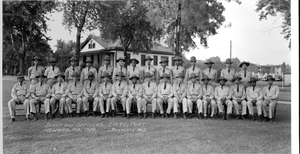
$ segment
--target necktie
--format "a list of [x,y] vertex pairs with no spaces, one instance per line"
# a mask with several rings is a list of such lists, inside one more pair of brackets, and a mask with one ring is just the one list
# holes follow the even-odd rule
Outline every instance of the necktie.
[[207,85],[205,85],[206,91],[207,89]]
[[119,84],[119,88],[121,84],[121,83],[120,81]]
[[237,86],[237,92],[239,92],[239,86]]
[[107,85],[107,81],[105,84],[105,89]]
[[194,65],[192,70],[194,71],[195,67]]
[[268,89],[269,89],[269,92],[271,88],[271,84]]
[[36,66],[36,72],[38,70],[38,66]]
[[91,88],[92,82],[90,82],[89,86],[90,85]]
[[106,70],[108,70],[108,65],[106,65]]
[[246,77],[246,71],[244,71],[244,77]]
[[133,87],[135,90],[135,83]]
[[76,88],[76,82],[75,80],[74,85]]
[[164,89],[166,89],[166,82],[164,85]]
[[181,84],[182,83],[179,83],[179,89]]
[[255,89],[255,85],[253,88],[253,92]]
[[73,67],[73,73],[75,71],[75,67]]
[[211,72],[211,68],[209,68],[209,74]]
[[193,83],[193,90],[195,86],[195,83]]
[[20,83],[21,88],[22,87],[22,83]]
[[165,68],[163,68],[163,73],[165,73]]
[[150,80],[148,83],[148,87],[150,87]]
[[121,70],[122,73],[122,65],[120,70]]
[[230,69],[228,67],[228,75],[230,73]]
[[222,91],[223,90],[223,86],[221,86]]
[[59,83],[59,88],[61,85],[61,83]]
[[40,86],[42,86],[42,82],[40,82]]
[[53,72],[55,67],[53,66],[52,66],[53,68]]
[[150,72],[150,65],[148,65],[148,69]]
[[180,66],[177,66],[177,71],[179,67]]
[[88,73],[90,68],[88,66],[88,71],[87,71]]
[[133,73],[135,69],[135,68],[134,66],[133,69]]

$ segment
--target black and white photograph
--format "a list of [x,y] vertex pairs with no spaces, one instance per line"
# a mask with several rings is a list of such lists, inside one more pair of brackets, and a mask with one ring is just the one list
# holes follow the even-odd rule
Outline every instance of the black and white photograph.
[[299,153],[299,1],[289,0],[44,0],[11,0],[3,0],[1,4],[1,50],[1,91],[2,105],[0,106],[2,131],[0,133],[2,140],[0,153],[11,154],[51,154],[56,153],[77,154],[90,153],[101,154],[128,153],[132,154],[205,153]]

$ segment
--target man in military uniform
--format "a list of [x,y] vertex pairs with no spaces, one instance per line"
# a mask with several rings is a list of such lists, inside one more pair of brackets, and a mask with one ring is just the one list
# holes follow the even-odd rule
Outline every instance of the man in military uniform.
[[126,82],[127,78],[127,70],[124,65],[125,65],[125,59],[123,57],[119,57],[116,61],[117,65],[114,69],[113,71],[113,75],[112,77],[113,83],[116,82],[116,75],[120,72],[122,72],[124,74],[125,80]]
[[110,64],[110,56],[106,55],[104,57],[104,65],[99,68],[98,75],[98,79],[99,83],[100,83],[104,82],[100,80],[104,78],[102,78],[104,73],[106,73],[104,72],[108,73],[111,77],[113,73],[113,68]]
[[[143,70],[143,79],[144,77],[145,76],[148,71],[152,76],[151,80],[155,82],[156,82],[157,76],[157,70],[153,65],[152,67],[151,63],[153,60],[150,55],[147,55],[145,59],[146,63],[146,65],[143,69],[142,72]],[[144,78],[143,81],[145,81]]]
[[97,76],[97,71],[92,65],[92,61],[91,57],[86,57],[86,67],[82,69],[80,80],[82,84],[83,85],[90,80],[88,78],[88,73],[91,72],[94,74],[94,78],[93,78],[96,82],[97,80],[98,74]]
[[203,81],[204,85],[202,88],[202,99],[204,107],[204,119],[207,119],[207,110],[209,103],[211,107],[211,118],[214,119],[215,114],[217,110],[217,104],[214,99],[214,87],[210,85],[209,86],[209,82],[211,79],[207,76],[205,75],[201,81]]
[[[141,75],[141,69],[135,65],[139,64],[139,61],[137,59],[133,58],[134,59],[130,59],[131,67],[128,68],[127,73],[127,78],[128,76],[127,81],[130,85],[131,84],[133,83],[130,81],[133,81],[128,78],[131,78],[133,76],[138,76],[140,80],[142,76]],[[141,80],[137,81],[140,82],[140,81]]]
[[[182,65],[181,67],[182,59],[182,58],[178,56],[177,56],[175,57],[174,58],[175,66],[173,66],[171,70],[173,78],[174,77],[179,75],[177,74],[181,74],[185,75],[185,69]],[[179,78],[175,78],[177,79],[174,79],[174,83],[179,82],[176,80],[179,80]]]
[[163,79],[161,78],[163,74],[167,74],[169,76],[170,80],[170,82],[168,83],[173,84],[173,78],[172,74],[171,69],[170,69],[166,67],[169,61],[168,62],[168,58],[166,58],[162,57],[160,63],[162,67],[163,68],[160,68],[157,72],[157,80],[156,78],[157,84],[159,84],[163,82]]
[[[223,119],[226,120],[226,119],[230,120],[231,118],[232,110],[232,106],[231,95],[230,88],[226,86],[225,85],[226,81],[227,83],[227,79],[223,77],[221,77],[218,81],[220,84],[220,86],[216,87],[215,90],[215,98],[217,99],[218,109],[219,107],[219,112],[222,117],[223,114]],[[225,118],[224,110],[224,106],[222,105],[227,105],[227,113]]]
[[[240,84],[240,81],[242,78],[238,76],[234,76],[232,80],[233,84],[234,82],[235,84],[231,86],[232,100],[233,104],[235,108],[235,110],[237,117],[236,119],[240,119],[240,118],[244,120],[244,115],[246,115],[247,104],[245,100],[246,96],[246,94],[244,86]],[[242,113],[240,113],[239,109],[239,105],[243,106],[242,107]]]
[[55,78],[56,74],[58,74],[60,71],[58,67],[56,65],[56,60],[53,56],[51,59],[50,57],[50,66],[46,69],[44,74],[47,78],[47,83],[50,87],[51,89],[52,87],[56,82]]
[[[177,116],[179,104],[179,102],[181,107],[183,103],[184,104],[187,104],[186,93],[186,88],[187,88],[185,83],[183,83],[184,76],[184,72],[183,72],[181,73],[180,73],[175,76],[175,80],[177,80],[178,81],[173,84],[173,92],[172,90],[173,94],[174,98],[173,97],[174,107],[173,111],[174,113],[174,118],[177,119]],[[185,114],[184,115],[185,117]]]
[[52,86],[52,98],[50,100],[50,108],[52,112],[52,117],[54,117],[55,111],[55,106],[58,104],[55,102],[59,101],[59,104],[60,118],[63,118],[64,109],[66,98],[66,93],[65,93],[67,88],[67,84],[68,83],[64,82],[64,77],[65,77],[63,73],[60,73],[55,76],[57,83]]
[[152,105],[152,119],[156,118],[155,117],[156,106],[157,100],[157,87],[156,83],[152,80],[152,74],[149,72],[147,72],[144,77],[145,78],[145,82],[142,85],[143,97],[142,101],[143,101],[142,105],[144,106],[142,107],[145,113],[144,116],[145,119],[146,113],[146,105],[147,103],[151,103]]
[[125,76],[123,72],[120,71],[120,72],[116,74],[117,80],[113,84],[111,93],[113,97],[111,100],[112,114],[113,118],[115,115],[115,109],[117,105],[117,102],[120,101],[122,105],[124,113],[123,117],[127,116],[126,115],[126,109],[127,91],[128,87],[126,81],[124,79]]
[[[265,121],[268,121],[273,122],[274,112],[278,102],[279,88],[277,85],[273,85],[273,83],[275,79],[270,75],[267,77],[268,86],[265,86],[263,89],[263,95],[264,99],[263,104],[263,111],[265,119]],[[267,108],[269,108],[269,115],[267,112]]]
[[203,112],[203,103],[201,99],[202,97],[202,89],[201,85],[197,82],[196,81],[198,77],[196,74],[192,73],[190,76],[191,83],[187,88],[187,98],[189,114],[189,118],[192,118],[193,104],[194,103],[196,103],[198,110],[198,119],[200,119],[202,118],[201,115]]
[[[110,110],[111,102],[111,97],[112,97],[111,93],[112,85],[110,81],[111,76],[110,75],[108,72],[104,72],[102,78],[102,82],[97,89],[97,90],[94,96],[95,96],[94,107],[93,111],[96,112],[98,108],[98,106],[100,106],[100,110],[102,115],[102,118],[107,117]],[[104,106],[104,102],[106,102],[106,111],[104,107]]]
[[208,76],[208,77],[210,80],[209,84],[214,87],[215,86],[216,86],[215,80],[216,78],[217,72],[216,70],[212,68],[212,66],[214,63],[213,61],[209,59],[210,60],[207,60],[204,64],[208,65],[207,66],[207,68],[203,70],[203,74],[207,76]]
[[13,87],[11,92],[11,96],[12,98],[8,103],[9,113],[10,111],[11,122],[14,122],[15,120],[15,114],[16,116],[15,109],[15,105],[19,103],[21,103],[24,105],[26,116],[26,120],[29,121],[30,121],[29,114],[30,114],[29,103],[29,99],[28,99],[30,94],[29,89],[29,88],[25,82],[24,81],[24,76],[22,75],[18,75],[17,79],[18,81]]
[[158,85],[158,90],[157,95],[158,97],[157,102],[160,112],[162,116],[162,118],[166,117],[166,118],[170,117],[170,113],[172,108],[173,108],[173,98],[172,100],[173,94],[172,89],[172,85],[168,83],[168,79],[170,78],[168,74],[164,74],[160,77],[163,78],[163,82]]
[[202,77],[202,70],[197,66],[196,65],[196,61],[197,63],[196,57],[192,56],[190,60],[192,65],[192,66],[187,69],[186,71],[185,80],[189,86],[191,83],[191,74],[195,74],[196,76],[195,75],[196,81],[199,85],[200,83],[200,81]]
[[[138,117],[141,118],[142,118],[142,116],[141,111],[143,106],[142,103],[144,103],[140,100],[142,100],[142,85],[137,83],[137,82],[139,79],[139,77],[135,75],[134,75],[129,79],[133,82],[132,83],[128,88],[128,97],[126,103],[127,118],[129,119],[129,116],[131,108],[131,104],[134,102],[135,102],[137,107],[138,113]],[[146,114],[146,111],[144,111],[144,114]]]
[[250,86],[246,89],[247,99],[248,100],[247,105],[249,110],[250,116],[251,117],[253,118],[253,122],[255,120],[255,116],[253,108],[253,105],[257,105],[258,119],[260,122],[262,119],[262,107],[263,107],[262,103],[263,95],[261,90],[262,89],[255,85],[257,80],[255,77],[251,77],[249,81],[249,82],[251,86]]
[[[93,72],[89,71],[91,72],[88,72],[88,82],[85,82],[83,89],[83,99],[82,97],[84,112],[85,112],[87,117],[88,117],[89,103],[89,102],[93,102],[94,105],[96,102],[97,101],[93,98],[95,98],[97,93],[96,94],[97,87],[98,89],[99,84],[98,82],[94,80],[94,76]],[[93,112],[93,116],[95,116],[95,112]]]
[[221,71],[221,76],[222,76],[227,80],[226,85],[229,86],[233,85],[233,83],[231,82],[235,74],[235,70],[232,68],[231,67],[232,63],[233,63],[229,57],[224,63],[226,64],[226,68],[223,68]]
[[38,82],[36,78],[36,76],[38,76],[42,74],[44,74],[45,70],[45,68],[39,65],[39,64],[41,60],[38,56],[35,56],[33,59],[34,65],[29,68],[28,71],[28,76],[31,82],[31,85],[33,85]]
[[37,79],[38,77],[38,82],[32,87],[31,92],[31,97],[32,99],[30,101],[30,110],[33,116],[35,121],[39,119],[37,118],[36,114],[36,105],[40,103],[44,103],[45,109],[45,120],[48,120],[48,116],[50,112],[50,103],[51,89],[49,85],[45,82],[46,76],[45,76],[42,74],[36,77]]
[[243,61],[243,62],[239,64],[239,67],[243,69],[241,71],[236,73],[238,76],[242,77],[241,81],[243,86],[246,88],[248,87],[250,82],[249,83],[251,76],[252,78],[252,73],[249,71],[247,69],[250,64],[251,63],[247,62]]
[[66,82],[69,83],[73,81],[73,77],[72,76],[73,72],[78,72],[80,75],[80,69],[77,65],[76,67],[77,59],[74,57],[73,56],[70,60],[71,66],[67,68],[65,72]]
[[82,104],[83,86],[79,79],[80,76],[78,72],[73,72],[72,77],[73,77],[73,81],[68,84],[68,87],[66,91],[67,96],[66,99],[66,104],[69,113],[73,113],[72,108],[72,102],[76,102],[77,110],[77,116],[80,117],[80,113],[82,108]]

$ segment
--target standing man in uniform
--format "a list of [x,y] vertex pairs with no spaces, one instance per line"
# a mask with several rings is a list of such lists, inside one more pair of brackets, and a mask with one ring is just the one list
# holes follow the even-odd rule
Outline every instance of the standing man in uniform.
[[227,80],[226,85],[229,87],[234,84],[231,82],[235,74],[235,70],[232,68],[231,67],[232,63],[233,63],[229,57],[224,63],[226,64],[226,68],[223,68],[221,71],[221,76],[222,76]]
[[173,108],[173,101],[172,96],[173,98],[172,86],[169,82],[168,84],[169,75],[165,73],[160,77],[163,78],[163,82],[158,85],[158,94],[157,92],[158,98],[157,103],[161,114],[163,119],[165,116],[166,118],[170,117],[170,113],[172,108]]
[[[83,104],[83,108],[86,115],[88,118],[89,113],[88,112],[90,108],[89,102],[93,102],[93,104],[96,104],[96,100],[94,99],[96,94],[96,91],[99,85],[99,83],[95,80],[94,79],[95,76],[93,72],[91,71],[89,72],[88,73],[88,80],[89,81],[85,82],[83,89],[83,99],[82,97]],[[95,112],[93,112],[93,116],[96,117]]]
[[[217,101],[219,112],[222,117],[223,114],[223,119],[226,120],[226,119],[230,120],[231,119],[232,109],[232,101],[230,100],[231,98],[231,92],[229,87],[225,86],[225,84],[227,81],[227,79],[223,77],[219,77],[221,78],[217,81],[220,83],[220,86],[216,87],[215,90],[215,97],[217,100]],[[227,107],[227,113],[225,118],[224,107],[223,105],[226,105]]]
[[[246,98],[246,92],[244,86],[240,84],[240,81],[242,78],[238,76],[234,76],[232,80],[232,82],[235,84],[231,86],[232,100],[235,110],[237,117],[236,119],[240,119],[245,120],[244,115],[246,115],[247,104],[245,100]],[[239,109],[239,105],[243,106],[242,107],[242,113],[240,113]]]
[[216,70],[212,68],[212,66],[214,63],[213,61],[209,59],[210,60],[207,60],[204,64],[208,65],[207,66],[207,68],[203,70],[203,74],[207,76],[210,80],[209,84],[214,87],[216,86],[216,82],[215,81],[217,73],[217,72]]
[[169,61],[168,62],[168,58],[166,58],[162,57],[160,63],[162,67],[163,68],[160,68],[157,72],[157,80],[156,78],[157,84],[159,84],[163,82],[163,78],[162,80],[161,78],[163,74],[167,74],[169,76],[170,80],[170,82],[168,83],[173,84],[173,78],[172,74],[171,69],[170,69],[166,67]]
[[[198,110],[198,119],[200,119],[202,118],[201,115],[203,112],[203,103],[201,99],[202,97],[202,89],[201,85],[197,82],[196,81],[198,77],[196,74],[192,73],[190,76],[191,84],[187,86],[187,98],[189,114],[189,118],[191,119],[192,117],[193,108],[193,104],[196,103]],[[184,114],[186,114],[186,108],[184,105]]]
[[155,115],[157,100],[157,87],[156,83],[152,80],[152,74],[149,72],[147,72],[144,77],[145,78],[145,82],[142,85],[143,97],[142,102],[143,100],[143,109],[145,114],[144,115],[144,119],[146,115],[146,107],[147,103],[151,103],[152,105],[152,119],[156,118],[155,117]]
[[42,103],[44,103],[45,109],[45,120],[48,120],[48,116],[50,112],[50,103],[51,89],[49,85],[45,82],[46,76],[45,76],[42,74],[36,77],[37,79],[38,77],[38,81],[33,87],[32,85],[31,93],[31,97],[32,99],[30,101],[30,110],[33,116],[35,121],[39,119],[37,117],[36,114],[36,105]]
[[191,74],[195,74],[196,76],[195,75],[196,81],[199,85],[200,83],[200,81],[202,77],[202,70],[200,68],[196,66],[196,57],[192,56],[190,60],[192,64],[193,65],[186,70],[185,81],[188,84],[186,85],[190,85],[191,83]]
[[113,73],[113,68],[110,64],[110,60],[111,60],[109,55],[105,55],[104,58],[104,65],[99,68],[98,75],[98,79],[99,83],[100,83],[104,82],[100,79],[104,79],[102,78],[104,73],[106,73],[104,72],[108,73],[111,77]]
[[52,98],[50,100],[50,109],[52,112],[52,116],[53,118],[56,111],[55,110],[55,106],[58,104],[55,102],[59,101],[59,106],[60,116],[61,120],[64,116],[63,115],[65,108],[66,92],[65,94],[67,87],[67,83],[63,81],[65,80],[63,78],[65,77],[63,73],[60,73],[55,76],[57,83],[52,86]]
[[73,77],[72,76],[73,72],[78,72],[80,75],[80,69],[77,65],[76,67],[77,59],[74,57],[73,56],[70,60],[71,66],[67,68],[65,72],[66,82],[69,83],[73,81]]
[[[111,97],[112,97],[111,93],[112,85],[110,81],[111,77],[111,76],[108,72],[104,72],[103,74],[102,72],[102,82],[97,89],[97,90],[94,96],[95,96],[94,106],[94,110],[92,111],[96,112],[98,108],[98,106],[100,106],[100,110],[102,115],[102,118],[104,118],[104,116],[108,118],[108,114],[110,110],[111,102]],[[106,102],[106,111],[104,107],[104,106],[104,102]]]
[[111,93],[113,98],[111,99],[112,113],[112,117],[116,116],[115,115],[115,109],[117,106],[117,102],[120,101],[122,105],[124,113],[123,117],[126,117],[126,107],[127,93],[128,87],[126,81],[124,79],[125,76],[123,72],[120,71],[120,72],[116,74],[116,82],[113,83],[112,89]]
[[210,85],[209,86],[209,82],[211,79],[207,76],[206,75],[200,80],[204,82],[204,86],[202,88],[202,93],[203,91],[202,95],[203,99],[202,99],[204,107],[204,119],[207,119],[207,110],[209,103],[211,107],[211,118],[214,119],[215,114],[217,110],[217,104],[214,99],[214,87]]
[[[140,100],[142,100],[142,85],[137,83],[137,82],[139,79],[139,77],[135,75],[134,75],[129,79],[133,82],[132,83],[128,88],[128,97],[126,103],[127,119],[129,119],[129,117],[131,106],[132,103],[135,102],[137,107],[138,112],[138,116],[141,120],[142,117],[141,112],[143,106],[142,103],[144,103]],[[144,111],[144,114],[146,114],[146,111]]]
[[[263,111],[265,119],[265,121],[268,121],[273,122],[274,112],[278,102],[279,88],[277,85],[273,85],[273,83],[275,79],[270,75],[267,77],[268,86],[265,86],[263,89],[263,94],[264,98],[263,105]],[[267,111],[267,110],[267,106],[269,109],[269,117]]]
[[69,113],[73,113],[72,108],[72,102],[76,102],[77,110],[77,116],[80,117],[80,113],[82,108],[82,104],[83,86],[79,79],[80,76],[78,72],[73,72],[72,77],[73,77],[73,81],[68,84],[68,87],[66,91],[67,96],[66,99],[66,103]]
[[122,72],[124,74],[125,80],[126,82],[127,80],[127,70],[124,65],[125,65],[125,61],[123,57],[119,57],[116,61],[117,65],[114,69],[113,72],[113,77],[112,75],[113,83],[116,82],[116,77],[119,72]]
[[[133,81],[128,78],[131,78],[132,76],[136,76],[139,77],[140,80],[142,77],[141,73],[141,69],[135,65],[139,64],[139,61],[137,59],[133,58],[134,59],[130,59],[131,67],[131,68],[129,67],[127,71],[127,81],[129,85],[133,83],[130,81]],[[139,83],[141,83],[140,81],[139,79]]]
[[52,66],[47,67],[46,71],[45,69],[45,74],[44,74],[47,78],[47,83],[50,87],[51,89],[52,87],[56,82],[55,77],[60,71],[58,67],[56,65],[56,60],[53,56],[51,59],[50,57],[50,65]]
[[241,71],[236,74],[241,77],[242,77],[241,81],[244,87],[247,88],[249,85],[250,78],[252,77],[252,73],[249,71],[247,69],[250,64],[250,63],[243,61],[243,62],[239,64],[239,67],[243,69]]
[[92,66],[92,61],[91,57],[86,57],[86,67],[82,69],[80,80],[82,84],[82,85],[86,85],[84,84],[89,81],[88,77],[88,73],[91,72],[94,74],[94,78],[93,78],[96,82],[97,80],[98,75],[97,74],[97,70],[93,67]]
[[[185,68],[181,66],[182,60],[182,58],[178,56],[177,56],[175,57],[174,58],[175,66],[173,66],[172,70],[171,68],[172,76],[174,77],[179,75],[180,74],[186,75],[185,74]],[[179,78],[175,78],[173,82],[175,83],[179,81],[176,81],[180,79]]]
[[29,114],[30,116],[30,110],[29,99],[28,99],[30,95],[29,88],[25,82],[24,81],[24,76],[19,74],[17,77],[18,82],[14,85],[11,92],[11,96],[12,98],[8,103],[9,113],[10,111],[11,122],[14,122],[15,120],[15,114],[16,116],[15,109],[15,105],[20,103],[24,105],[26,116],[26,120],[29,121],[30,121]]
[[39,65],[39,64],[41,60],[38,56],[35,56],[33,59],[33,61],[34,65],[29,68],[28,71],[28,76],[31,83],[31,85],[33,85],[38,82],[36,78],[36,76],[38,76],[42,74],[44,74],[45,70],[45,68]]
[[253,105],[257,105],[258,119],[260,122],[262,119],[262,107],[263,107],[262,103],[263,95],[261,90],[262,89],[255,85],[257,80],[255,77],[251,77],[249,81],[249,82],[251,86],[250,86],[246,89],[247,99],[248,100],[247,105],[250,113],[250,117],[252,117],[254,122],[255,118],[255,116],[253,108]]
[[143,70],[143,81],[145,81],[144,77],[148,71],[150,73],[152,77],[151,80],[155,82],[156,82],[157,76],[157,70],[153,65],[152,67],[151,63],[153,59],[150,55],[147,55],[145,59],[146,63],[146,65]]
[[[186,93],[186,88],[187,88],[185,83],[183,83],[184,76],[184,72],[182,72],[178,74],[175,77],[176,82],[173,84],[173,93],[174,99],[173,97],[174,107],[173,111],[174,113],[174,118],[177,119],[177,116],[179,104],[179,102],[181,107],[183,104],[187,104]],[[184,116],[186,120],[185,113],[184,115]]]

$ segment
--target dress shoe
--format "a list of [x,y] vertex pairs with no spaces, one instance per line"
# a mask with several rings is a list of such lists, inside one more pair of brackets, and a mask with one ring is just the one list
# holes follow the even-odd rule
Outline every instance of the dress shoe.
[[255,121],[255,115],[252,115],[252,121]]
[[74,117],[74,114],[73,113],[69,113],[69,117],[72,118]]
[[85,111],[86,117],[90,116],[89,115],[88,111]]
[[164,114],[161,114],[161,117],[164,118]]
[[144,115],[144,119],[148,118],[147,117],[147,113],[145,111]]
[[10,122],[14,122],[15,120],[15,118],[11,118]]
[[141,113],[138,113],[138,118],[141,119],[142,118]]
[[34,115],[34,119],[32,120],[37,121],[38,119],[36,115]]
[[189,113],[189,119],[192,119],[192,113]]
[[211,119],[214,120],[215,118],[215,116],[213,115],[211,115]]
[[107,119],[108,117],[108,113],[106,111],[105,116]]
[[64,115],[63,117],[63,114],[60,114],[60,119],[63,119]]
[[156,118],[155,117],[155,113],[152,113],[152,119]]
[[113,109],[111,112],[112,113],[112,117],[115,117],[115,113]]
[[207,116],[205,114],[204,119],[207,120]]
[[[45,120],[48,120],[48,114],[49,113],[45,114]],[[27,119],[27,118],[26,117],[26,119]]]
[[93,110],[92,115],[94,117],[96,117],[96,114]]
[[241,117],[241,115],[237,115],[236,120],[239,120]]
[[123,117],[126,117],[126,112],[124,111]]
[[262,115],[258,115],[258,121],[261,122],[262,122]]
[[177,113],[174,114],[174,119],[177,119]]
[[80,113],[77,113],[77,117],[80,118],[81,117]]
[[26,120],[28,121],[32,120],[28,117],[26,117]]
[[183,115],[184,119],[187,119],[186,114],[185,112]]
[[130,117],[130,115],[128,113],[126,117],[128,120]]
[[165,114],[167,119],[169,118],[170,114],[166,114],[168,113]]
[[55,114],[52,114],[51,117],[53,120],[55,118]]
[[242,120],[245,120],[244,115],[241,115]]
[[271,123],[273,123],[273,118],[270,118],[269,121]]

